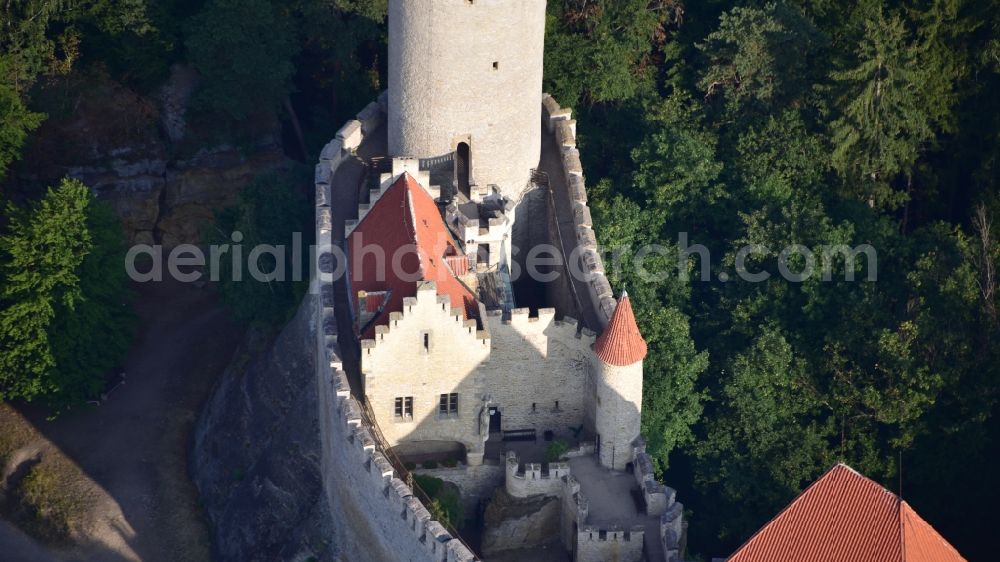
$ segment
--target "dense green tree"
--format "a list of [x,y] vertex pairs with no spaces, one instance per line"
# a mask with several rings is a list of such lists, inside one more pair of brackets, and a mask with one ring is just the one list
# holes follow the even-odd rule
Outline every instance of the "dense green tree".
[[315,143],[325,143],[333,131],[330,127],[336,127],[373,99],[386,86],[383,74],[386,63],[387,33],[384,25],[388,3],[384,0],[339,0],[335,2],[316,2],[312,0],[299,0],[295,15],[303,46],[299,68],[306,75],[301,77],[309,86],[324,94],[317,117],[331,121],[325,124],[316,123],[318,131],[322,131],[322,137],[316,139]]
[[134,318],[130,305],[131,297],[123,261],[126,249],[121,224],[110,207],[92,199],[88,204],[86,226],[91,242],[91,250],[87,252],[78,270],[80,298],[69,306],[59,304],[50,329],[52,352],[57,371],[57,389],[46,398],[46,403],[56,412],[73,407],[83,400],[97,397],[104,389],[107,375],[120,365],[132,342]]
[[59,306],[71,307],[81,298],[78,270],[92,243],[86,225],[86,210],[90,195],[86,187],[76,181],[65,181],[56,190],[50,189],[42,200],[28,209],[6,208],[9,219],[8,233],[0,237],[0,252],[3,284],[0,300],[4,306],[0,314],[0,391],[5,399],[16,397],[30,399],[53,391],[58,387],[52,376],[55,363],[51,348],[49,328]]
[[546,29],[545,88],[565,106],[589,105],[599,102],[623,101],[649,91],[655,84],[655,63],[657,47],[666,39],[664,26],[682,15],[683,9],[679,2],[668,0],[571,0],[550,3]]
[[689,318],[678,309],[688,299],[689,287],[676,273],[677,262],[674,241],[660,239],[657,234],[663,231],[663,215],[652,211],[643,212],[637,203],[620,196],[608,204],[598,203],[595,208],[599,221],[608,227],[599,231],[600,242],[615,254],[607,261],[612,286],[627,288],[637,314],[636,319],[650,351],[644,363],[643,433],[647,440],[647,449],[662,470],[668,466],[671,453],[694,438],[692,429],[701,416],[704,395],[699,388],[699,378],[708,366],[708,355],[696,349],[690,335]]
[[[219,288],[223,300],[241,320],[279,327],[292,316],[307,287],[309,272],[301,268],[308,266],[308,252],[312,230],[308,205],[295,184],[307,181],[299,174],[291,173],[283,175],[274,174],[262,176],[243,188],[235,205],[220,212],[213,229],[206,238],[208,243],[224,245],[228,252],[220,261]],[[237,231],[236,239],[241,248],[241,259],[236,263],[230,258],[235,251],[232,245]],[[301,252],[298,263],[294,261],[293,247],[298,236]],[[261,248],[259,255],[252,255],[253,248]]]
[[202,76],[203,81],[197,100],[205,107],[239,121],[253,114],[277,110],[291,91],[291,79],[294,72],[292,58],[299,50],[290,19],[282,9],[270,0],[209,0],[203,10],[189,21],[185,28],[188,58]]
[[723,373],[724,380],[718,404],[711,408],[707,420],[707,438],[696,445],[700,459],[698,479],[719,494],[721,502],[741,506],[740,510],[727,519],[720,531],[723,537],[745,537],[773,515],[775,507],[786,503],[818,474],[830,466],[836,457],[830,453],[829,443],[836,429],[824,412],[822,396],[814,386],[805,364],[797,357],[779,329],[764,325],[748,350],[735,356]]
[[912,180],[913,169],[921,150],[934,139],[936,132],[950,129],[951,81],[939,76],[948,69],[930,66],[927,50],[914,39],[902,17],[877,8],[866,12],[853,60],[847,68],[831,73],[838,92],[834,104],[839,116],[830,124],[833,147],[833,165],[844,175],[849,192],[876,207],[896,208],[906,200],[906,192],[895,188],[892,182],[902,175]]
[[[27,140],[29,134],[40,125],[44,118],[43,114],[30,111],[25,105],[21,97],[13,87],[7,84],[0,83],[0,181],[4,177],[8,166],[19,157],[22,148]],[[3,56],[0,56],[0,73],[4,72]]]
[[[8,207],[9,226],[0,239],[0,346],[0,399],[50,397],[57,394],[61,406],[92,398],[100,386],[106,366],[119,360],[127,345],[127,315],[122,309],[124,305],[124,273],[120,262],[122,246],[120,228],[105,208],[96,203],[90,190],[79,181],[66,179],[55,189],[49,189],[41,200],[27,208]],[[92,364],[87,358],[101,357]]]
[[707,97],[723,93],[732,104],[740,105],[747,103],[766,106],[803,99],[811,88],[810,72],[814,67],[814,57],[824,40],[813,24],[796,9],[785,4],[768,3],[763,7],[736,7],[721,16],[718,29],[709,35],[698,47],[709,60],[699,84]]

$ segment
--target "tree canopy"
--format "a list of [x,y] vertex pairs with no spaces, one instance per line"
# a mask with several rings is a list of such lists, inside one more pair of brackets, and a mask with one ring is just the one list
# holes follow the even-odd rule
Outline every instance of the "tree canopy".
[[41,200],[23,209],[8,205],[6,212],[9,222],[0,239],[0,344],[0,398],[6,400],[17,398],[28,400],[43,398],[58,406],[71,405],[98,395],[103,386],[105,373],[120,360],[130,343],[130,313],[126,307],[125,272],[121,262],[123,238],[118,221],[107,208],[95,201],[89,189],[78,181],[66,179],[56,189],[49,189]]

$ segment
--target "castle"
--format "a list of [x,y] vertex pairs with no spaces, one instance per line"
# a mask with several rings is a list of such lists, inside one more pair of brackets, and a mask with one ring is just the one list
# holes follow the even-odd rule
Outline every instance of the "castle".
[[[336,541],[345,549],[385,560],[476,560],[476,555],[454,532],[432,518],[408,473],[421,463],[423,472],[456,485],[470,513],[501,489],[512,502],[542,500],[553,506],[532,515],[528,525],[551,529],[551,536],[516,536],[502,516],[484,531],[483,550],[494,552],[537,547],[551,538],[574,560],[680,560],[683,538],[683,508],[671,490],[656,481],[640,435],[645,344],[626,293],[614,299],[596,245],[571,112],[542,91],[545,0],[389,0],[389,90],[347,123],[324,149],[316,173],[317,234],[316,323],[324,484],[331,510],[348,514],[351,524]],[[550,258],[537,265],[535,248],[549,248]],[[560,459],[541,464],[554,443]]]

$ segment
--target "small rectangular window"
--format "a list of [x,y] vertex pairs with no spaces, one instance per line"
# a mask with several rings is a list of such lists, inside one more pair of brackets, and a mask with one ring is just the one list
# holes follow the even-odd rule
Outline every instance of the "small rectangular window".
[[422,332],[422,341],[423,349],[424,353],[429,353],[430,345],[431,344],[430,337],[430,332]]
[[498,61],[494,61],[492,64],[494,70],[498,70],[499,66],[499,62]]
[[458,415],[458,393],[451,393],[449,394],[441,394],[439,401],[439,415]]
[[536,408],[537,404],[536,403],[532,403],[531,406],[531,410],[533,413],[536,412]]
[[397,397],[395,400],[394,414],[397,419],[412,418],[413,412],[413,397]]

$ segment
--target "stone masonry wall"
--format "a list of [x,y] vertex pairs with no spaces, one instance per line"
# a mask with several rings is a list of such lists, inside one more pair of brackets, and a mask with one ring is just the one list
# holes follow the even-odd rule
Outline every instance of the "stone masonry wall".
[[331,240],[331,179],[338,166],[362,142],[364,134],[380,116],[362,113],[361,120],[349,122],[324,149],[316,169],[316,238],[319,249],[311,291],[318,296],[316,310],[317,385],[322,453],[323,486],[338,535],[332,541],[351,557],[364,552],[367,559],[379,561],[442,562],[471,561],[477,559],[462,543],[449,535],[439,522],[435,521],[406,484],[399,479],[382,453],[378,451],[369,429],[362,424],[360,404],[351,396],[349,383],[341,362],[336,342],[337,333],[333,302]]
[[[339,358],[330,273],[334,263],[329,251],[332,224],[330,184],[334,171],[385,118],[378,104],[372,104],[347,124],[323,151],[316,173],[317,274],[312,287],[319,297],[316,309],[317,382],[319,395],[324,493],[336,520],[337,535],[332,542],[348,553],[365,552],[367,559],[446,562],[475,560],[474,554],[436,522],[403,481],[398,478],[362,421],[361,406],[353,397]],[[544,429],[549,424],[555,431],[588,422],[594,384],[589,356],[594,334],[585,330],[578,333],[572,317],[556,323],[553,310],[540,311],[538,319],[529,318],[526,310],[514,311],[509,321],[482,313],[485,325],[479,333],[437,300],[427,286],[424,296],[408,300],[409,309],[426,306],[431,317],[441,317],[446,331],[456,328],[458,356],[466,355],[467,345],[477,349],[468,364],[452,370],[463,373],[457,385],[472,380],[470,390],[475,397],[475,388],[484,389],[477,400],[491,394],[502,410],[504,427],[516,423]],[[587,526],[588,505],[572,475],[561,475],[560,533],[566,548],[575,549],[578,560],[640,560],[642,556],[643,530]],[[597,272],[589,296],[606,322],[615,305],[596,250],[590,259],[585,251],[593,249],[593,235],[572,124],[568,112],[546,97],[545,114],[564,146],[564,163],[576,212],[578,243],[584,250],[584,261]],[[660,539],[668,562],[678,561],[683,535],[683,507],[668,488],[656,485],[641,442],[634,451],[638,479],[652,515],[660,510]],[[405,311],[362,350],[370,354],[397,336],[401,346],[407,346]],[[555,400],[560,399],[560,412],[538,413],[539,399]],[[462,411],[459,434],[473,435],[466,423],[483,418]],[[515,405],[536,402],[535,423],[530,421],[531,412]],[[534,387],[524,384],[507,386],[504,381],[520,378],[533,381]],[[441,393],[436,389],[428,389],[432,396]]]
[[591,376],[589,360],[594,334],[588,330],[578,333],[576,320],[568,317],[556,321],[554,309],[540,309],[537,318],[530,318],[528,309],[515,309],[506,321],[498,310],[487,312],[492,344],[489,360],[480,369],[485,392],[491,395],[492,403],[500,408],[502,428],[508,430],[535,428],[539,433],[551,429],[557,436],[568,437],[572,435],[572,429],[584,424],[586,417],[584,395]]
[[492,496],[496,489],[504,485],[505,471],[503,466],[496,464],[483,464],[478,466],[461,465],[453,468],[415,469],[412,473],[431,476],[456,485],[460,491],[464,509],[467,517],[474,514],[481,501],[487,499]]
[[665,562],[679,562],[683,545],[684,527],[683,506],[680,502],[676,502],[676,491],[664,485],[656,480],[651,457],[645,451],[645,445],[641,439],[636,442],[634,454],[634,475],[643,493],[647,515],[660,516],[660,536]]
[[643,375],[641,362],[625,366],[615,366],[606,364],[595,357],[593,361],[597,384],[595,429],[600,438],[599,454],[603,465],[618,470],[624,470],[627,464],[633,460],[633,444],[640,435]]
[[[480,428],[483,396],[477,370],[490,356],[490,341],[488,332],[478,331],[476,319],[465,320],[461,311],[451,309],[449,296],[438,296],[434,282],[427,282],[418,288],[416,297],[404,299],[404,311],[390,314],[388,326],[376,326],[375,340],[363,340],[361,359],[364,376],[364,390],[384,435],[392,446],[401,441],[456,441],[464,444],[470,452],[481,453],[486,428]],[[458,393],[458,414],[439,414],[440,394]],[[394,410],[396,397],[412,397],[413,412],[411,417],[397,418]],[[428,337],[429,347],[424,349],[424,335]]]
[[570,469],[567,463],[557,462],[549,463],[548,473],[543,473],[541,464],[535,463],[525,463],[523,472],[519,470],[519,460],[514,450],[507,453],[505,477],[505,489],[512,497],[525,498],[538,495],[551,496],[560,496],[562,488],[562,477],[570,474]]
[[390,0],[388,10],[389,41],[388,62],[389,111],[388,122],[390,156],[437,157],[453,151],[459,141],[470,143],[472,180],[481,186],[496,184],[511,199],[527,186],[531,169],[537,165],[540,148],[540,97],[542,82],[545,16],[545,0]]
[[610,284],[607,279],[602,258],[598,251],[590,210],[587,204],[587,195],[583,169],[576,143],[576,121],[571,119],[572,113],[569,108],[562,108],[549,94],[543,94],[542,119],[550,134],[555,134],[561,153],[562,167],[568,191],[574,224],[575,243],[565,240],[567,246],[575,248],[569,252],[577,254],[581,257],[583,270],[590,273],[590,280],[587,286],[587,295],[579,295],[583,306],[592,306],[603,330],[616,306]]
[[606,530],[584,525],[577,533],[577,539],[576,562],[639,562],[645,559],[643,547],[644,531],[641,526],[627,530],[615,528]]
[[[562,507],[560,523],[560,532],[563,545],[565,549],[576,554],[573,562],[638,562],[644,559],[644,546],[645,532],[642,526],[626,529],[616,526],[604,527],[586,524],[589,513],[589,502],[581,491],[579,482],[571,475],[567,475],[562,478]],[[677,562],[673,559],[667,558],[666,562]]]

